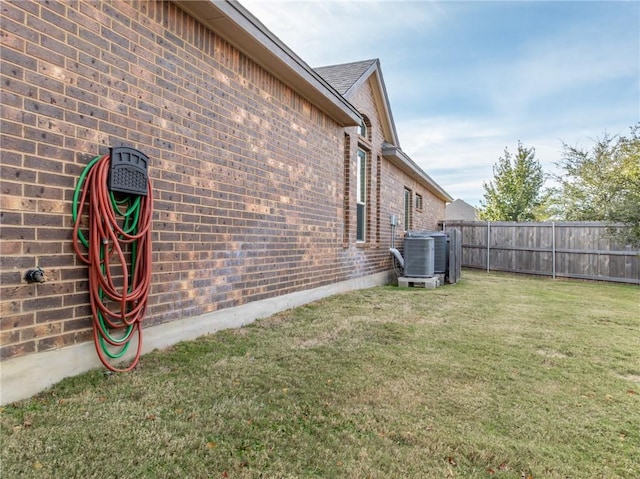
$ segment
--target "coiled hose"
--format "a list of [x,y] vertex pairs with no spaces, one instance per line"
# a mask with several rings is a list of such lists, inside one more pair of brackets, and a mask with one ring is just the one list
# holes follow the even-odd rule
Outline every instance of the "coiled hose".
[[[90,301],[93,318],[93,335],[97,353],[102,363],[111,371],[124,372],[132,370],[138,363],[142,349],[141,323],[146,311],[151,280],[151,228],[153,208],[151,181],[147,181],[147,196],[112,193],[107,185],[110,166],[110,155],[94,157],[83,171],[75,188],[72,209],[72,218],[74,223],[73,244],[76,254],[89,268]],[[123,357],[128,350],[130,343],[137,336],[137,352],[132,362],[124,368],[115,367],[109,362]]]

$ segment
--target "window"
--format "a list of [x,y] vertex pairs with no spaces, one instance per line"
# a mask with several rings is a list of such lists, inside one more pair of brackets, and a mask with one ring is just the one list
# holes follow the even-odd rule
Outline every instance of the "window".
[[404,221],[405,231],[411,230],[412,222],[412,192],[409,188],[405,188],[404,193]]
[[367,187],[367,156],[365,151],[361,149],[357,149],[356,186],[356,196],[357,200],[356,219],[356,241],[365,241],[366,221],[366,209]]
[[359,136],[364,137],[362,138],[367,138],[367,126],[364,119],[363,119],[360,124],[358,131]]
[[362,114],[361,113],[362,119],[357,131],[360,139],[364,139],[368,142],[372,142],[371,133],[371,123],[369,119],[366,115]]
[[416,210],[422,210],[423,208],[423,199],[422,195],[416,193],[415,198],[415,206]]

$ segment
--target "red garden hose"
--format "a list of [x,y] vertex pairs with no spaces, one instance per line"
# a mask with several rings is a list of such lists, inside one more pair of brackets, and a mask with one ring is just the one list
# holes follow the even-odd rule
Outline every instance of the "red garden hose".
[[[151,228],[153,209],[151,181],[147,180],[147,195],[117,194],[108,189],[110,155],[93,158],[80,177],[74,194],[73,211],[74,230],[73,239],[74,249],[78,256],[89,268],[90,301],[93,318],[93,333],[96,350],[101,361],[109,370],[116,372],[131,371],[138,363],[142,348],[141,322],[146,312],[151,279]],[[133,360],[127,367],[121,368],[111,365],[110,360],[118,359],[125,354],[134,335],[138,337],[137,351]],[[87,237],[83,230],[87,229]]]

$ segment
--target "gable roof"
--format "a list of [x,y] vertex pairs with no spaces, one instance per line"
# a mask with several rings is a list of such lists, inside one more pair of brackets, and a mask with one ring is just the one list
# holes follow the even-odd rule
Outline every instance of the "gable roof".
[[399,147],[399,142],[381,69],[379,59],[372,59],[362,61],[319,67],[314,70],[348,100],[363,84],[371,79],[374,83],[373,93],[376,106],[382,117],[382,130],[385,141]]

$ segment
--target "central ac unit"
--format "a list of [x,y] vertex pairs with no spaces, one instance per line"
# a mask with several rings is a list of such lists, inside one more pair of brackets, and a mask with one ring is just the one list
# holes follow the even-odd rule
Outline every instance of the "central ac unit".
[[431,237],[406,237],[404,241],[404,275],[407,277],[430,277],[434,276],[434,239]]

